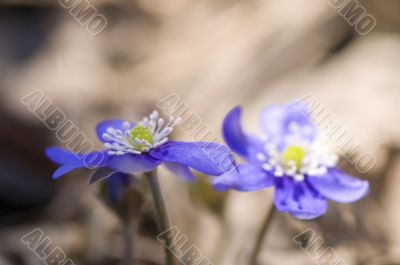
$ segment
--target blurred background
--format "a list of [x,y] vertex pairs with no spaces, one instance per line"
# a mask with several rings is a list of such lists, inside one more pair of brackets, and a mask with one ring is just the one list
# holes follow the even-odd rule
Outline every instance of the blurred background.
[[[292,242],[293,237],[308,228],[313,228],[348,265],[389,265],[400,264],[400,74],[400,0],[359,1],[378,23],[369,35],[361,36],[327,0],[279,0],[167,0],[91,0],[87,2],[107,20],[103,31],[94,33],[96,24],[92,21],[92,28],[72,15],[67,7],[73,1],[35,0],[1,0],[0,6],[0,115],[2,123],[0,133],[0,265],[38,265],[44,263],[20,241],[21,237],[38,227],[77,264],[98,265],[119,264],[123,249],[121,227],[118,216],[101,197],[101,184],[88,185],[89,172],[85,171],[74,172],[56,181],[51,181],[51,174],[56,167],[45,158],[44,149],[50,145],[61,145],[54,134],[20,100],[38,89],[91,139],[101,147],[94,133],[96,123],[106,118],[121,117],[136,121],[156,107],[156,102],[174,93],[219,136],[222,119],[230,109],[237,105],[244,105],[244,126],[251,131],[258,131],[258,114],[263,107],[271,103],[292,101],[312,94],[377,160],[377,166],[367,174],[360,174],[349,164],[344,166],[356,176],[370,180],[373,190],[369,197],[353,205],[331,204],[327,215],[314,221],[300,222],[285,214],[277,215],[262,248],[259,264],[314,264],[312,259]],[[250,193],[229,192],[225,194],[216,193],[207,184],[210,180],[201,175],[198,183],[189,185],[162,169],[160,180],[172,222],[215,265],[245,265],[256,233],[271,203],[272,190]],[[139,264],[163,264],[163,248],[156,238],[157,232],[155,215],[147,191],[139,189],[142,202],[140,214],[135,214],[139,233],[134,244]],[[176,129],[174,137],[190,141],[192,136]]]

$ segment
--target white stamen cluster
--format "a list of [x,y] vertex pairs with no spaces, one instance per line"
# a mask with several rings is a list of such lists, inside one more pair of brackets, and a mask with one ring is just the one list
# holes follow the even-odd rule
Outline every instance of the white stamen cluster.
[[288,161],[284,161],[282,156],[285,150],[275,144],[271,144],[268,139],[264,138],[265,143],[264,147],[265,153],[261,152],[256,154],[257,159],[261,162],[263,170],[270,172],[276,177],[288,176],[293,178],[297,181],[303,181],[306,175],[311,176],[324,176],[327,172],[328,168],[333,167],[338,163],[338,156],[332,153],[327,143],[323,139],[319,139],[312,141],[304,140],[304,134],[300,133],[301,128],[296,124],[291,124],[290,135],[286,136],[284,140],[284,145],[286,148],[292,146],[299,146],[307,152],[302,160],[300,168],[296,165],[296,162],[292,160]]
[[[158,111],[154,111],[148,116],[144,117],[141,121],[134,125],[126,120],[122,125],[123,130],[117,129],[111,127],[107,128],[106,132],[102,135],[104,140],[109,141],[104,144],[107,149],[109,155],[124,155],[128,153],[137,154],[141,154],[142,152],[146,152],[163,144],[169,140],[168,135],[173,131],[173,127],[177,126],[181,122],[181,118],[172,116],[170,116],[167,124],[164,119],[160,117]],[[141,137],[132,138],[132,132],[143,128],[146,130],[146,136],[150,137],[151,141],[146,137],[140,138]]]

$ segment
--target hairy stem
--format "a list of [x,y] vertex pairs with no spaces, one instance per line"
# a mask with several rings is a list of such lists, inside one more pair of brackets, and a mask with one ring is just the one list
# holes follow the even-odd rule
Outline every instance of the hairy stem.
[[134,222],[124,221],[123,222],[123,233],[124,247],[125,247],[124,251],[123,264],[126,265],[130,265],[135,264],[134,251],[133,247],[134,245],[134,234],[135,226]]
[[274,216],[276,212],[275,207],[276,206],[272,205],[267,214],[264,220],[256,239],[250,258],[250,265],[257,265],[257,259],[262,246],[262,244],[269,228],[272,222]]
[[[152,171],[145,173],[146,179],[152,195],[154,201],[154,205],[158,216],[158,228],[160,233],[165,231],[169,229],[170,227],[169,221],[166,209],[162,195],[157,175],[156,169]],[[172,242],[170,242],[170,238],[166,238],[167,241],[165,243],[166,246],[170,246],[168,248],[164,248],[166,257],[166,265],[175,265],[175,259],[173,254],[170,250],[172,246]]]

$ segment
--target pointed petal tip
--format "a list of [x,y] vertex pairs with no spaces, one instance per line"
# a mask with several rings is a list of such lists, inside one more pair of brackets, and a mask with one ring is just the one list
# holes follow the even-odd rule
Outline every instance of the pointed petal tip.
[[239,106],[236,106],[230,110],[230,113],[229,111],[228,115],[232,114],[232,115],[234,114],[238,115],[236,114],[241,114],[242,110],[242,106],[241,105],[237,105]]
[[85,167],[80,163],[73,163],[69,164],[66,164],[60,167],[53,173],[52,177],[53,179],[57,179],[65,175],[74,170],[79,169]]
[[76,154],[64,148],[57,146],[52,146],[45,149],[45,153],[46,157],[55,163],[62,165],[76,162],[78,159],[76,158]]
[[61,170],[62,167],[61,167],[55,171],[52,176],[53,181],[54,180],[57,180],[61,177],[67,173],[63,172],[62,168]]
[[365,197],[369,194],[370,190],[370,186],[368,180],[363,180],[353,177],[342,171],[336,168],[334,168],[329,170],[329,173],[324,177],[309,177],[309,183],[320,193],[325,197],[336,202],[341,203],[352,203],[357,201]]
[[57,172],[53,173],[52,178],[54,180],[56,180],[60,178],[62,176],[58,174],[55,173]]
[[237,106],[228,113],[224,119],[222,128],[223,134],[225,141],[230,148],[235,152],[242,156],[246,156],[248,152],[247,149],[247,138],[243,131],[241,124],[241,116],[242,108],[239,106]]
[[44,154],[45,152],[46,157],[53,161],[54,162],[58,163],[59,159],[58,159],[60,155],[62,155],[65,151],[64,149],[58,146],[51,146],[46,148]]
[[212,185],[215,191],[220,192],[225,192],[229,190],[230,188],[226,185],[225,185],[217,179],[212,180]]

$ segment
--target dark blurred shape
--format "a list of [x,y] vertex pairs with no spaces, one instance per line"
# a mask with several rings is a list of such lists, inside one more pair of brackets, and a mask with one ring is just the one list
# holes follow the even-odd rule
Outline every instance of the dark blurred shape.
[[15,116],[0,109],[0,118],[2,125],[0,132],[0,223],[10,223],[14,224],[23,217],[27,217],[32,216],[49,203],[55,192],[53,181],[50,179],[52,167],[45,157],[43,152],[45,147],[49,145],[49,132],[44,126],[37,123],[27,123],[17,119]]
[[38,52],[42,46],[46,44],[46,38],[55,25],[55,9],[52,10],[48,8],[37,8],[26,6],[5,6],[0,4],[0,34],[1,38],[0,45],[0,72],[7,69],[14,64],[22,64],[33,57]]

